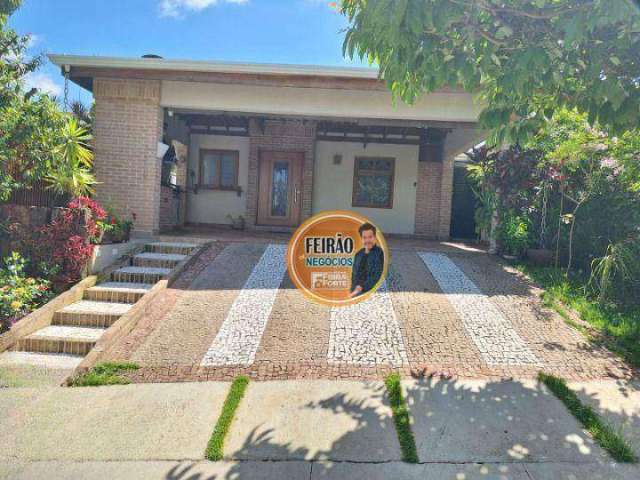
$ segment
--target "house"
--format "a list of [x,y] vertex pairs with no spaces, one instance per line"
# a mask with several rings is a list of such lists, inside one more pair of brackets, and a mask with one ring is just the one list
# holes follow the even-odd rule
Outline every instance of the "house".
[[[450,88],[425,95],[412,106],[394,100],[374,69],[291,65],[205,62],[168,60],[152,56],[140,58],[115,58],[88,56],[50,55],[51,59],[71,81],[93,92],[95,103],[94,144],[98,199],[125,216],[134,211],[136,232],[150,234],[181,224],[227,224],[242,216],[248,229],[290,230],[315,213],[326,210],[343,209],[358,211],[379,225],[385,233],[417,235],[437,239],[448,239],[450,230],[454,158],[482,139],[476,125],[480,108],[469,93]],[[163,156],[172,161],[169,175],[162,182]]]

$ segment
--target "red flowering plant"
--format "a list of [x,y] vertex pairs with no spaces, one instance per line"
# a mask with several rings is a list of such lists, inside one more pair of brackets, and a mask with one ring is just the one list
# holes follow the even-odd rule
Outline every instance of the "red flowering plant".
[[32,261],[40,274],[47,272],[46,277],[50,277],[56,290],[61,290],[80,279],[85,268],[93,252],[93,242],[102,235],[102,230],[99,224],[106,216],[106,212],[96,201],[86,197],[78,197],[70,202],[51,223],[37,230],[25,243],[25,250],[29,252]]
[[104,234],[99,243],[105,244],[125,242],[129,240],[131,230],[133,226],[133,221],[136,218],[135,213],[132,213],[132,220],[122,218],[116,215],[111,208],[107,207],[106,217],[98,222],[98,226],[103,230]]

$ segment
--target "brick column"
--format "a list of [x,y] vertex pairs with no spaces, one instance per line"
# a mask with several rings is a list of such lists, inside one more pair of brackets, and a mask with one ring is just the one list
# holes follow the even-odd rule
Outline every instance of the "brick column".
[[157,143],[161,140],[163,123],[160,106],[160,90],[161,86],[160,81],[95,78],[94,83],[95,113],[94,130],[95,164],[95,175],[99,183],[96,189],[98,201],[113,208],[116,213],[128,219],[135,212],[134,234],[157,234],[159,223],[161,160],[157,158]]
[[312,215],[313,177],[315,149],[315,133],[316,127],[315,122],[296,120],[266,120],[262,122],[251,118],[249,129],[250,139],[250,146],[248,176],[248,183],[246,195],[247,203],[247,228],[255,227],[257,220],[258,194],[258,164],[260,151],[292,151],[304,153],[301,222]]
[[415,233],[424,236],[435,239],[439,238],[441,221],[440,216],[443,162],[420,161],[418,165],[416,196]]

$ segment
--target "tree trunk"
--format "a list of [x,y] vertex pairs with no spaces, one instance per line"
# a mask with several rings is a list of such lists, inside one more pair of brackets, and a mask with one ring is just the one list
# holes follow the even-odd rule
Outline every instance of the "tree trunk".
[[568,261],[566,269],[566,275],[568,275],[570,271],[572,266],[573,252],[573,237],[574,229],[576,221],[576,216],[577,212],[581,205],[582,205],[583,201],[580,201],[573,210],[572,215],[572,221],[569,234],[569,244]]

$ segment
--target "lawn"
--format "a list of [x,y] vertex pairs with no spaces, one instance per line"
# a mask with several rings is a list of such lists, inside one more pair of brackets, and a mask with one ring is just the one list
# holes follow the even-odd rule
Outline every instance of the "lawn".
[[571,319],[566,310],[567,307],[576,312],[582,320],[588,323],[591,328],[586,329],[574,324],[590,337],[592,341],[604,344],[607,348],[624,358],[631,365],[640,369],[640,308],[625,308],[612,304],[602,304],[588,294],[585,288],[587,280],[576,276],[567,278],[561,270],[549,267],[540,267],[525,263],[515,265],[519,270],[526,274],[545,290],[543,297],[545,304],[555,309],[571,324]]

